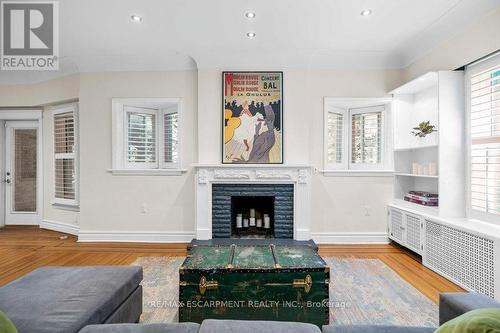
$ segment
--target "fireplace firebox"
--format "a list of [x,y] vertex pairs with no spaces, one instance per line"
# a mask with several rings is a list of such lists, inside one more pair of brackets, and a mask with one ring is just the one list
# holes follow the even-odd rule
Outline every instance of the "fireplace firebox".
[[288,238],[293,239],[293,217],[294,189],[292,184],[214,184],[212,188],[212,238]]
[[275,196],[231,196],[231,238],[270,238],[274,237],[274,214]]

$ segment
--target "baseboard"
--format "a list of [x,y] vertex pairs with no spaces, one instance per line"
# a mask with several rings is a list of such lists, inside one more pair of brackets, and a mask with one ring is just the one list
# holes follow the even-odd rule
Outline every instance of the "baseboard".
[[61,222],[49,220],[42,220],[40,224],[40,228],[55,231],[73,235],[78,235],[79,233],[79,227],[77,226]]
[[388,244],[389,242],[388,234],[383,232],[336,232],[338,233],[323,232],[315,233],[311,233],[311,237],[316,243],[321,244]]
[[151,243],[189,243],[195,236],[194,232],[151,232],[142,232],[138,231],[134,232],[112,231],[101,231],[81,230],[79,233],[78,242],[128,242]]

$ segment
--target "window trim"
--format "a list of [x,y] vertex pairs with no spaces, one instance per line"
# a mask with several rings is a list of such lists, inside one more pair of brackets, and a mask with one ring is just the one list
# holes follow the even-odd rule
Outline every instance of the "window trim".
[[[391,97],[383,98],[348,98],[324,97],[324,104],[324,170],[325,174],[332,171],[357,172],[355,173],[365,172],[369,173],[373,171],[379,172],[381,171],[388,172],[392,172],[392,131],[390,131],[392,99]],[[382,152],[381,163],[375,164],[356,164],[352,163],[352,137],[352,114],[367,113],[363,111],[351,111],[351,109],[374,107],[379,105],[385,105],[385,110],[381,111],[382,115]],[[343,110],[343,133],[342,156],[342,163],[328,163],[328,114],[332,112],[332,108]]]
[[[182,147],[182,103],[181,98],[112,98],[112,168],[108,170],[115,175],[142,175],[146,174],[157,175],[177,175],[186,171],[181,169]],[[128,106],[143,108],[153,108],[158,110],[153,111],[156,116],[155,126],[156,136],[156,162],[149,165],[142,163],[131,163],[127,161],[127,141],[128,141],[126,128],[127,120],[127,113],[123,107]],[[165,163],[162,150],[164,146],[164,131],[163,126],[164,115],[167,109],[173,106],[162,106],[162,104],[172,104],[176,104],[176,108],[178,116],[179,137],[178,138],[178,161],[174,163]]]
[[[79,130],[79,112],[78,103],[72,103],[68,104],[58,105],[51,108],[52,114],[52,146],[54,150],[53,153],[53,160],[54,164],[53,171],[53,206],[63,206],[77,208],[79,207],[80,193],[79,194],[80,182],[80,176],[79,153],[80,149]],[[55,161],[58,159],[64,159],[71,158],[74,160],[75,174],[75,199],[70,199],[56,198],[55,193],[56,170]],[[74,143],[75,149],[74,153],[55,153],[55,129],[54,127],[55,115],[68,112],[73,112],[74,129],[73,127],[74,135]]]
[[497,52],[466,66],[465,75],[465,94],[466,110],[465,129],[466,151],[466,163],[465,167],[466,173],[466,178],[465,182],[466,186],[466,214],[467,218],[474,219],[500,225],[499,215],[491,213],[483,212],[472,209],[472,202],[471,183],[472,169],[471,165],[472,159],[472,146],[471,123],[471,80],[472,72],[477,73],[486,70],[491,67],[492,67],[500,61],[500,52]]

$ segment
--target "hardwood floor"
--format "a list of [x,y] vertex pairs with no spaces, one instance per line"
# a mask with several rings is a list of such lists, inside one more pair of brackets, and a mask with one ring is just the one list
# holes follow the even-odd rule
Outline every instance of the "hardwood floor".
[[[32,227],[8,226],[0,229],[0,286],[5,284],[39,267],[46,266],[105,265],[129,265],[139,257],[146,256],[184,256],[186,252],[186,244],[153,244],[131,243],[76,243],[76,237],[71,235],[61,238],[64,234]],[[391,245],[320,245],[320,254],[324,256],[332,256],[356,258],[372,258],[381,260],[412,285],[433,301],[437,303],[440,292],[449,291],[463,291],[458,286],[421,265],[420,258],[412,253],[398,246]]]

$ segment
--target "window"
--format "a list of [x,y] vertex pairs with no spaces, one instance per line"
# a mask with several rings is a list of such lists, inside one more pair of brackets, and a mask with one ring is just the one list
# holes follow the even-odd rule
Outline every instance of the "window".
[[379,165],[382,161],[382,112],[386,109],[383,105],[381,106],[365,108],[350,109],[351,115],[351,163],[359,165],[366,164]]
[[381,170],[387,168],[386,148],[385,127],[386,110],[389,104],[386,99],[379,101],[379,105],[370,104],[367,100],[347,100],[343,99],[327,98],[325,102],[326,115],[325,116],[325,170]]
[[327,119],[328,133],[327,156],[329,164],[338,164],[342,163],[343,136],[343,126],[344,116],[341,110],[337,111],[333,110],[330,112],[328,112]]
[[473,217],[489,220],[492,218],[498,220],[500,213],[500,54],[467,67],[468,93],[470,158],[469,167],[469,186],[470,209]]
[[54,160],[55,179],[54,188],[54,202],[58,204],[78,206],[78,199],[77,146],[77,120],[76,122],[77,107],[76,103],[71,105],[60,106],[53,109],[54,150]]
[[113,99],[113,155],[113,170],[157,170],[174,169],[179,167],[179,151],[180,147],[179,140],[179,101],[175,99],[137,99]]

